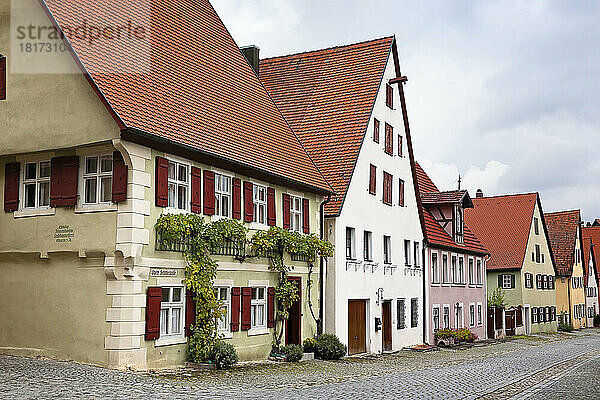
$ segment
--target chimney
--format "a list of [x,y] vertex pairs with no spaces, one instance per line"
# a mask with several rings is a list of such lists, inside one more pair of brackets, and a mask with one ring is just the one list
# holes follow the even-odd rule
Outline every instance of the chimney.
[[591,227],[592,226],[590,222],[588,221],[586,225],[587,227]]
[[259,55],[259,51],[260,51],[258,47],[254,45],[246,46],[240,48],[245,57],[257,76],[259,75],[259,62],[260,60]]
[[482,189],[477,189],[476,194],[476,198],[483,198],[483,193]]

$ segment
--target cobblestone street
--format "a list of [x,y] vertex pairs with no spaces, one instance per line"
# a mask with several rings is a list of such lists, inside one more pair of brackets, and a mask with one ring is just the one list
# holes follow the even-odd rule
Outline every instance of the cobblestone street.
[[539,399],[600,399],[600,381],[597,374],[600,369],[600,330],[588,330],[572,334],[552,334],[536,337],[515,339],[507,342],[457,351],[446,350],[424,353],[405,351],[391,355],[352,358],[337,362],[313,361],[298,364],[270,363],[243,365],[229,371],[201,371],[190,369],[144,373],[127,373],[73,363],[0,356],[0,399],[179,399],[184,398],[263,399],[302,398],[321,399],[338,398],[345,399],[372,398],[441,399]]

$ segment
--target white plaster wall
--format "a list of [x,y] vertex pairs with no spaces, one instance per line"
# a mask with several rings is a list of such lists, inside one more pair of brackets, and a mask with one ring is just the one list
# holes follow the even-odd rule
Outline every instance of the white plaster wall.
[[[394,110],[389,109],[385,103],[386,91],[384,83],[396,76],[393,60],[389,60],[358,160],[340,216],[336,218],[334,224],[328,222],[326,228],[336,230],[328,234],[335,244],[336,254],[329,266],[327,300],[330,306],[326,309],[334,312],[335,319],[327,321],[325,329],[338,335],[344,344],[348,344],[348,299],[367,299],[367,351],[380,352],[382,348],[382,331],[375,332],[375,317],[381,317],[381,304],[376,304],[378,288],[383,288],[383,299],[392,301],[392,345],[394,350],[423,342],[423,260],[419,261],[421,268],[405,268],[404,255],[404,239],[414,242],[419,242],[422,250],[423,239],[418,212],[397,85],[394,85]],[[363,230],[372,231],[373,260],[380,263],[374,272],[362,268],[346,270],[345,243],[346,227],[356,228],[356,259],[363,260]],[[384,275],[383,254],[383,235],[390,235],[392,244],[391,257],[393,265],[398,265],[392,276],[387,270]],[[383,170],[393,175],[393,206],[388,206],[383,203]],[[406,298],[406,329],[396,329],[396,302],[398,298]],[[384,153],[386,121],[394,127],[394,157]],[[419,299],[418,327],[411,328],[410,300],[413,296]],[[377,193],[374,197],[368,192],[371,163],[377,166]],[[398,206],[399,187],[398,178],[405,180],[405,207]],[[372,141],[373,117],[380,121],[379,144]],[[398,157],[398,134],[403,135],[404,157]],[[336,306],[331,306],[332,296]]]

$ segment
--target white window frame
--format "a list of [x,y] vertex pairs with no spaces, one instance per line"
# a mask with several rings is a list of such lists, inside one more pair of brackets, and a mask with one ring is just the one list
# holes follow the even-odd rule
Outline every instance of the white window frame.
[[[21,164],[20,196],[19,209],[21,211],[31,211],[50,210],[50,190],[51,168],[51,161],[44,159],[42,160],[37,160],[23,161]],[[26,207],[26,192],[25,188],[29,185],[35,185],[35,192],[34,207]],[[44,206],[40,205],[40,185],[46,183],[48,184],[48,205]],[[28,164],[36,164],[36,176],[32,179],[26,179],[26,169]],[[40,174],[41,169],[40,167],[42,163],[47,163],[50,173],[47,177],[41,177]]]
[[[83,161],[81,168],[81,185],[80,187],[81,193],[79,197],[79,202],[82,207],[108,206],[112,204],[112,190],[113,168],[113,153],[99,153],[82,155]],[[86,195],[86,181],[96,178],[96,202],[87,202]],[[111,199],[104,201],[101,200],[102,179],[110,178],[110,187]],[[96,157],[97,163],[97,169],[95,173],[87,173],[86,171],[88,159],[91,159]],[[102,158],[110,159],[110,171],[102,171]]]
[[[261,225],[267,225],[267,187],[264,185],[253,183],[252,192],[253,190],[253,223]],[[263,220],[260,220],[259,215],[260,215],[259,211],[262,209],[263,211]],[[264,195],[261,201],[260,196],[261,190]]]
[[[215,213],[214,215],[216,219],[225,218],[232,218],[232,214],[233,186],[233,176],[222,172],[214,171],[215,207]],[[228,205],[226,214],[223,211],[223,200],[227,198],[227,205]],[[228,191],[222,189],[223,182],[228,181],[228,185],[229,189]]]
[[[217,324],[217,333],[225,338],[232,337],[232,333],[230,328],[231,316],[231,292],[232,286],[230,285],[215,284],[214,288],[217,292],[217,299],[223,303],[224,303],[222,308],[226,310],[226,314]],[[221,290],[225,290],[226,296],[225,300],[221,299]],[[224,324],[224,326],[221,325]]]
[[[457,329],[461,329],[465,327],[464,322],[464,304],[462,303],[458,303],[458,307],[455,306],[455,310],[454,314],[455,320],[455,328]],[[460,324],[459,326],[459,322],[460,320]],[[459,314],[460,311],[460,316]]]
[[[432,277],[432,284],[439,284],[441,280],[439,272],[440,272],[440,261],[439,254],[436,250],[436,252],[431,251],[431,261],[432,271],[431,269]],[[435,258],[435,263],[434,261]]]
[[[302,232],[303,225],[302,212],[302,197],[297,196],[293,195],[290,195],[290,230],[297,232]],[[296,208],[295,206],[299,206]]]
[[417,268],[420,266],[420,247],[419,242],[415,242],[413,243],[414,255],[414,267]]
[[475,303],[469,303],[469,327],[475,327],[477,323],[477,311]]
[[442,278],[441,280],[443,284],[450,284],[451,282],[451,278],[449,262],[449,254],[447,253],[442,253]]
[[[433,332],[435,332],[441,328],[441,319],[440,308],[439,304],[435,304],[432,308],[432,328]],[[436,310],[437,312],[437,328],[436,325]]]
[[[161,287],[161,308],[159,316],[159,328],[160,336],[155,342],[156,346],[184,343],[186,342],[185,333],[185,301],[186,295],[184,285],[165,285]],[[172,326],[172,309],[180,309],[179,326],[179,333],[170,333]],[[176,288],[181,290],[181,296],[180,301],[176,302],[172,301],[173,291]],[[163,310],[167,310],[167,315],[168,325],[166,329],[167,333],[163,333]],[[166,302],[162,300],[162,290],[169,289],[170,292],[169,297],[170,301]]]
[[405,264],[406,266],[410,266],[411,264],[411,254],[412,250],[411,248],[411,244],[410,240],[404,240],[404,246],[405,260]]
[[451,267],[450,268],[452,277],[451,278],[452,284],[456,284],[460,283],[460,279],[458,276],[458,257],[455,255],[451,255],[450,260]]
[[482,326],[483,324],[483,320],[484,316],[483,312],[483,303],[479,302],[477,304],[477,326]]
[[476,265],[476,273],[477,285],[479,285],[479,286],[483,285],[483,260],[479,258],[478,258],[475,263]]
[[384,264],[392,264],[392,241],[391,236],[387,235],[383,235],[383,260]]
[[[512,283],[511,275],[509,274],[503,274],[502,277],[502,289],[511,289],[511,281]],[[508,285],[507,283],[508,281]]]
[[458,283],[462,285],[465,284],[465,269],[464,256],[458,256],[458,267],[457,265],[458,276],[459,282]]
[[[444,304],[442,308],[442,318],[441,325],[443,329],[447,329],[451,328],[451,308],[449,304]],[[447,325],[446,322],[446,316],[447,318]]]
[[473,257],[467,257],[467,261],[469,278],[469,285],[471,286],[475,286],[476,282],[475,261]]
[[[178,159],[167,158],[168,162],[168,201],[166,209],[167,213],[190,213],[191,195],[191,165],[188,163]],[[178,208],[179,200],[179,188],[185,188],[186,197],[183,204],[185,208]],[[186,168],[186,180],[185,182],[179,179],[179,170],[180,166]],[[171,205],[171,187],[173,186],[175,190],[174,195],[174,206]],[[175,177],[169,176],[172,164],[175,172]]]
[[355,260],[356,258],[356,229],[348,226],[346,229],[346,259],[351,260]]
[[[365,231],[367,230],[363,231],[363,257],[365,261],[373,261],[373,245],[372,240],[373,236],[372,231]],[[365,244],[365,238],[367,239]]]
[[[248,334],[257,333],[264,333],[266,330],[268,333],[267,325],[267,321],[268,317],[267,313],[268,311],[267,307],[268,289],[268,285],[251,285],[252,292],[251,296],[251,326]],[[261,305],[263,308],[263,324],[256,324],[254,316]],[[261,288],[264,290],[264,298],[260,299],[259,298],[255,299],[252,298],[254,294],[254,290],[256,290],[257,296]]]

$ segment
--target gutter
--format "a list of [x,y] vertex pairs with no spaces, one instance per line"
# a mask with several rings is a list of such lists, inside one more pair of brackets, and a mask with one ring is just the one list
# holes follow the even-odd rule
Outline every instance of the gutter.
[[[324,329],[323,325],[324,317],[324,284],[325,282],[323,278],[325,265],[324,266],[325,261],[323,257],[320,257],[319,274],[319,317],[317,323],[317,336],[321,335]],[[320,207],[320,239],[324,240],[325,227],[324,229],[325,214],[324,209],[325,205],[331,201],[331,194],[329,194],[325,200],[321,202]]]

